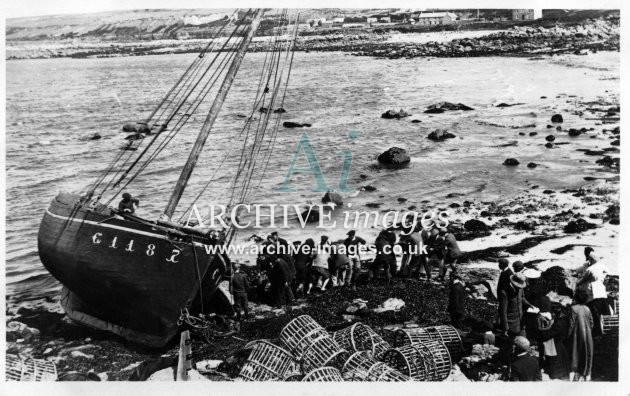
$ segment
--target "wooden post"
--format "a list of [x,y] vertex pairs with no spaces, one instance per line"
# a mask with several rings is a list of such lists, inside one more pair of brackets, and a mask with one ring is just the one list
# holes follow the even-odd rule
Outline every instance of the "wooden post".
[[177,369],[176,381],[188,381],[188,370],[192,369],[191,358],[191,352],[192,350],[191,345],[190,334],[188,330],[181,332],[180,338],[180,342],[178,362]]
[[164,213],[170,220],[182,195],[188,181],[196,164],[213,125],[220,111],[224,101],[228,93],[249,45],[258,27],[264,9],[257,9],[248,31],[240,44],[233,61],[224,79],[200,132],[177,182],[176,186],[170,198]]

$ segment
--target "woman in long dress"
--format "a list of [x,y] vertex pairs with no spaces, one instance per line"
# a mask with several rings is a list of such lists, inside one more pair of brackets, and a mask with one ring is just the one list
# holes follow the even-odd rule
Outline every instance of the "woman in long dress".
[[592,363],[593,357],[593,341],[592,337],[593,317],[590,310],[585,304],[588,299],[588,294],[580,290],[576,295],[576,304],[572,306],[569,330],[569,348],[571,355],[571,369],[570,378],[575,381],[589,381],[591,376]]

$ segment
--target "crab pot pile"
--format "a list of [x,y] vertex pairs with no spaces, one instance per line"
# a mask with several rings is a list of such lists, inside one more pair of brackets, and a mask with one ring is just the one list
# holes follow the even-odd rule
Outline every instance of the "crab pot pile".
[[390,365],[411,378],[416,381],[444,381],[449,375],[451,371],[451,357],[445,344],[436,340],[423,341],[391,349],[384,354],[383,360]]
[[6,364],[5,369],[7,381],[53,381],[57,380],[58,376],[57,370],[55,364],[52,362],[44,360],[27,358],[22,358],[16,355],[6,354]]
[[363,381],[442,381],[450,374],[451,364],[451,356],[445,343],[437,336],[411,342],[398,348],[392,348],[381,336],[368,326],[358,323],[330,334],[308,315],[302,315],[289,322],[280,332],[279,345],[263,340],[250,343],[253,348],[239,375],[239,379],[245,381],[296,381],[301,380],[306,382]]
[[436,326],[420,328],[405,328],[395,331],[393,336],[394,340],[394,346],[398,347],[400,346],[419,343],[425,343],[429,341],[441,341],[446,347],[453,363],[457,363],[463,357],[464,351],[464,346],[459,333],[453,326],[447,325]]

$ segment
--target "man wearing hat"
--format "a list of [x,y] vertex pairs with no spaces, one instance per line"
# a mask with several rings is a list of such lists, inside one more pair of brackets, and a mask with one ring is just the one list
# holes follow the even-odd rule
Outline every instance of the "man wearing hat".
[[125,214],[134,214],[136,209],[139,205],[139,201],[137,198],[133,198],[130,193],[122,193],[122,200],[119,202],[118,209],[119,212]]
[[530,344],[527,338],[522,336],[516,336],[513,343],[514,347],[515,359],[512,361],[510,369],[510,381],[542,381],[542,376],[538,361],[539,360],[529,354]]
[[523,315],[524,289],[527,285],[525,275],[517,273],[510,276],[508,286],[499,291],[499,317],[501,329],[503,333],[512,337],[520,335],[522,331],[521,323]]

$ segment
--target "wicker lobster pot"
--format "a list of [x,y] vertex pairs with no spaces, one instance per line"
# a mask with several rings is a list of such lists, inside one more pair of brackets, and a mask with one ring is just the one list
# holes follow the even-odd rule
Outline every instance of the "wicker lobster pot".
[[458,331],[453,326],[447,325],[443,325],[439,326],[427,327],[422,328],[402,329],[395,332],[395,340],[394,345],[398,346],[433,340],[438,340],[443,342],[448,349],[453,362],[457,362],[463,357],[464,349],[462,341]]
[[450,373],[452,364],[451,358],[448,350],[446,346],[440,341],[434,340],[423,342],[424,346],[430,351],[433,356],[433,360],[435,363],[435,376],[431,379],[434,381],[442,381],[448,377]]
[[398,347],[411,344],[420,343],[431,340],[431,335],[426,330],[426,328],[406,328],[397,330],[393,333],[394,341],[393,340],[394,347]]
[[375,374],[378,373],[378,376],[374,379],[370,378],[369,381],[390,382],[401,382],[410,381],[410,378],[399,371],[383,363],[382,365],[379,365],[375,371]]
[[376,360],[369,351],[361,351],[353,354],[346,362],[342,371],[344,379],[350,381],[408,381],[409,378],[393,368],[382,362]]
[[288,349],[290,351],[299,359],[301,359],[303,354],[308,347],[316,341],[320,339],[329,337],[329,334],[316,322],[309,315],[303,315],[294,319],[290,322],[281,330],[279,338]]
[[304,351],[300,358],[303,372],[309,372],[314,369],[326,366],[331,366],[341,368],[348,357],[348,352],[342,348],[328,335],[324,337],[319,338],[310,344]]
[[430,381],[437,377],[437,369],[434,357],[428,347],[421,343],[416,343],[397,348],[391,349],[386,352],[383,357],[384,362],[410,378],[417,381]]
[[344,365],[342,369],[343,376],[345,380],[354,381],[365,381],[369,377],[371,372],[382,362],[377,361],[370,352],[364,351],[358,352],[351,355]]
[[333,334],[333,338],[340,346],[348,351],[354,352],[365,351],[371,352],[377,358],[383,355],[391,346],[378,334],[368,326],[361,323],[356,323],[334,333]]
[[46,360],[26,358],[27,359],[21,358],[19,356],[7,354],[6,357],[6,365],[5,367],[6,381],[55,381],[58,377],[57,369],[54,363]]
[[339,370],[333,367],[322,367],[309,372],[302,380],[302,382],[339,382],[344,380]]
[[457,363],[463,357],[464,351],[464,347],[459,333],[452,325],[440,325],[442,326],[428,327],[426,331],[430,334],[432,339],[442,341],[447,348],[452,362]]
[[295,363],[292,355],[287,351],[280,347],[266,341],[259,341],[254,347],[247,360],[243,366],[239,374],[239,378],[246,381],[281,381],[286,379],[289,374],[291,374],[290,369]]

